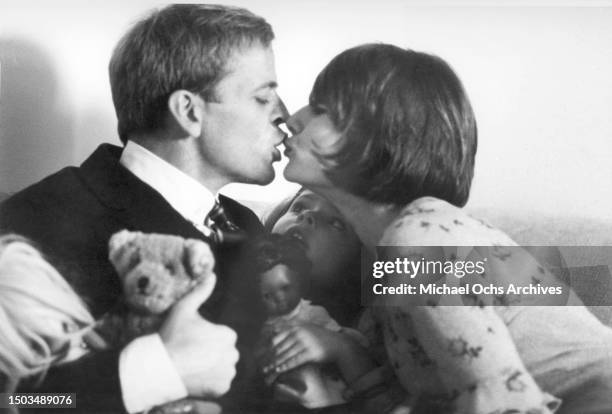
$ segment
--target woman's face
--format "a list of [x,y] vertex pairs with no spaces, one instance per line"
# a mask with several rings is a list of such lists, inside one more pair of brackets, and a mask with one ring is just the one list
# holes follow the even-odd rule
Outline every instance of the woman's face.
[[278,219],[271,232],[287,235],[298,240],[313,265],[312,276],[320,284],[327,284],[332,285],[337,277],[344,274],[348,265],[353,264],[351,261],[359,260],[361,245],[359,240],[352,228],[335,207],[324,198],[308,190],[304,190],[294,199],[286,213]]
[[323,172],[323,166],[316,154],[324,155],[332,152],[340,137],[340,134],[327,114],[322,110],[306,105],[290,117],[287,121],[287,125],[294,136],[285,140],[285,154],[289,160],[284,172],[284,176],[288,180],[312,187],[330,186],[330,182]]

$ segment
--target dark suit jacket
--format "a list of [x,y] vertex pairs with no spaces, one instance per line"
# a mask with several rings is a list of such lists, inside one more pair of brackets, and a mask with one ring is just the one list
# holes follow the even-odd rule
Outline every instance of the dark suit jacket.
[[[111,235],[122,229],[136,230],[149,233],[173,234],[188,238],[204,239],[203,235],[168,204],[162,196],[119,164],[121,148],[104,143],[79,167],[67,167],[20,192],[4,202],[0,208],[0,230],[22,234],[37,243],[80,295],[85,299],[95,317],[100,317],[114,305],[121,294],[118,278],[108,259],[108,241]],[[218,282],[212,296],[201,309],[201,313],[214,322],[230,325],[237,330],[242,347],[252,339],[262,318],[254,304],[253,286],[240,259],[244,245],[212,247],[216,257]],[[53,369],[38,392],[76,392],[79,412],[118,412],[123,410],[118,375],[118,351],[92,354],[73,363]],[[252,211],[231,199],[221,196],[220,201],[231,220],[252,236],[264,231],[261,223]]]

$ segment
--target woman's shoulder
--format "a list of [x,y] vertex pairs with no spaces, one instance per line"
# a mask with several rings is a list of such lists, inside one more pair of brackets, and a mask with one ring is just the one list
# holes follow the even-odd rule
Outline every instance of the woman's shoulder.
[[424,197],[414,201],[403,208],[395,219],[387,228],[379,243],[380,245],[451,246],[482,246],[495,244],[509,246],[516,244],[504,233],[483,220],[471,216],[465,210],[440,199],[432,197]]

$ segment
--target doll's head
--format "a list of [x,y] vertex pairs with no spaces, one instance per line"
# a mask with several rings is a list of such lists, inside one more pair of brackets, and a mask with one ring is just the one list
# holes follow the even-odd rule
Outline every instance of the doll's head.
[[253,247],[253,256],[255,271],[258,277],[259,291],[261,302],[268,316],[278,316],[290,313],[299,303],[305,291],[308,275],[311,265],[304,252],[295,239],[275,234],[270,234],[256,241]]
[[0,333],[0,371],[14,382],[27,377],[44,374],[50,365],[76,359],[86,351],[80,346],[82,335],[95,321],[79,297],[52,265],[48,263],[36,248],[25,239],[12,235],[0,236]]

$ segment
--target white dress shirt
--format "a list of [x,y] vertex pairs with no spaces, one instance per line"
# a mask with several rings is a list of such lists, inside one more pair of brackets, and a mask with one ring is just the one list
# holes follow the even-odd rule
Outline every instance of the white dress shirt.
[[203,226],[204,220],[213,207],[218,196],[213,193],[196,180],[177,168],[143,147],[129,140],[121,155],[120,163],[141,180],[160,193],[165,200],[180,214],[195,225],[201,231],[211,231]]
[[[137,338],[131,342],[122,350],[119,360],[119,374],[124,405],[129,413],[141,412],[154,406],[186,397],[187,390],[172,362],[158,334],[152,334]],[[204,225],[205,218],[213,207],[216,199],[215,195],[196,180],[143,147],[129,140],[121,155],[120,163],[137,177],[155,190],[180,214],[207,236],[211,230]]]

